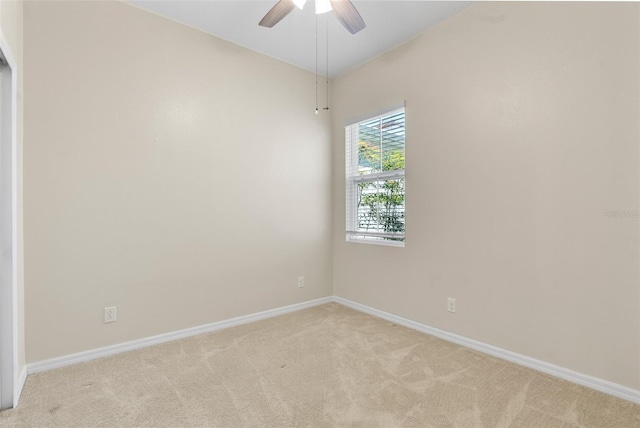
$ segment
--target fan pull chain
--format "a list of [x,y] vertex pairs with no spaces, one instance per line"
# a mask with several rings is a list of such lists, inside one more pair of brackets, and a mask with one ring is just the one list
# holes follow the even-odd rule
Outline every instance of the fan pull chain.
[[315,114],[317,115],[319,114],[318,103],[318,16],[316,13],[315,18],[315,46],[316,50],[315,73]]
[[325,14],[326,18],[325,23],[326,21],[326,106],[323,110],[329,110],[329,22],[328,15],[330,14]]

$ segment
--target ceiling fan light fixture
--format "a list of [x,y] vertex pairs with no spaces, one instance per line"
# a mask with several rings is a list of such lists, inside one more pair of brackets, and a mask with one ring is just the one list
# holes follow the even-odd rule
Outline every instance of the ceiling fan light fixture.
[[305,6],[307,0],[293,0],[293,2],[298,8],[302,10],[304,8],[304,4]]
[[[315,0],[315,14],[322,14],[333,10],[336,17],[340,22],[350,33],[355,34],[366,27],[364,21],[350,0]],[[263,27],[271,28],[279,22],[297,7],[302,9],[306,3],[306,0],[279,0],[267,13],[258,24]]]
[[330,0],[315,0],[315,13],[318,14],[322,14],[328,12],[332,10],[332,6],[331,5]]

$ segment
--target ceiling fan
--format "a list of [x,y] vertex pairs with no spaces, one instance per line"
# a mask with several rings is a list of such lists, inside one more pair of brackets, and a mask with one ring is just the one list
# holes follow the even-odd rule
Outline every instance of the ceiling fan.
[[[355,7],[350,0],[315,0],[316,14],[324,13],[333,10],[337,18],[350,33],[355,34],[366,27],[366,25]],[[263,18],[259,23],[260,26],[271,28],[292,11],[296,6],[301,10],[304,6],[307,0],[280,0],[275,5]]]

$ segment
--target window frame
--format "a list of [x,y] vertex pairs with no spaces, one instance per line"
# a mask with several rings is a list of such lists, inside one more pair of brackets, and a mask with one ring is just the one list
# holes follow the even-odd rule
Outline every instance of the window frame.
[[[359,128],[360,124],[377,120],[382,120],[386,117],[396,115],[401,112],[404,114],[404,123],[403,130],[405,134],[404,151],[406,160],[406,109],[404,105],[350,123],[345,126],[345,193],[345,215],[346,223],[345,228],[346,242],[370,244],[397,247],[405,247],[406,237],[406,216],[404,221],[405,229],[402,233],[376,232],[368,232],[358,231],[358,195],[357,186],[361,183],[368,183],[383,182],[388,180],[399,179],[403,180],[404,211],[406,212],[406,181],[405,177],[406,163],[403,169],[384,171],[366,174],[358,174],[359,158]],[[384,238],[403,238],[401,241]]]

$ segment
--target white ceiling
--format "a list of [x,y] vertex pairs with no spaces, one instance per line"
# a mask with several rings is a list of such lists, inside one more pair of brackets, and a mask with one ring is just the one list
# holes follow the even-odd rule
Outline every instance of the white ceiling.
[[[316,67],[316,18],[313,1],[308,2],[303,10],[295,9],[273,28],[261,27],[257,24],[278,0],[129,0],[129,3],[235,43],[313,72]],[[337,20],[332,12],[318,16],[319,74],[326,75],[326,34],[328,23],[329,41],[329,76],[337,76],[406,41],[444,19],[457,13],[473,2],[455,1],[352,0],[367,25],[365,29],[354,35],[350,34]]]

